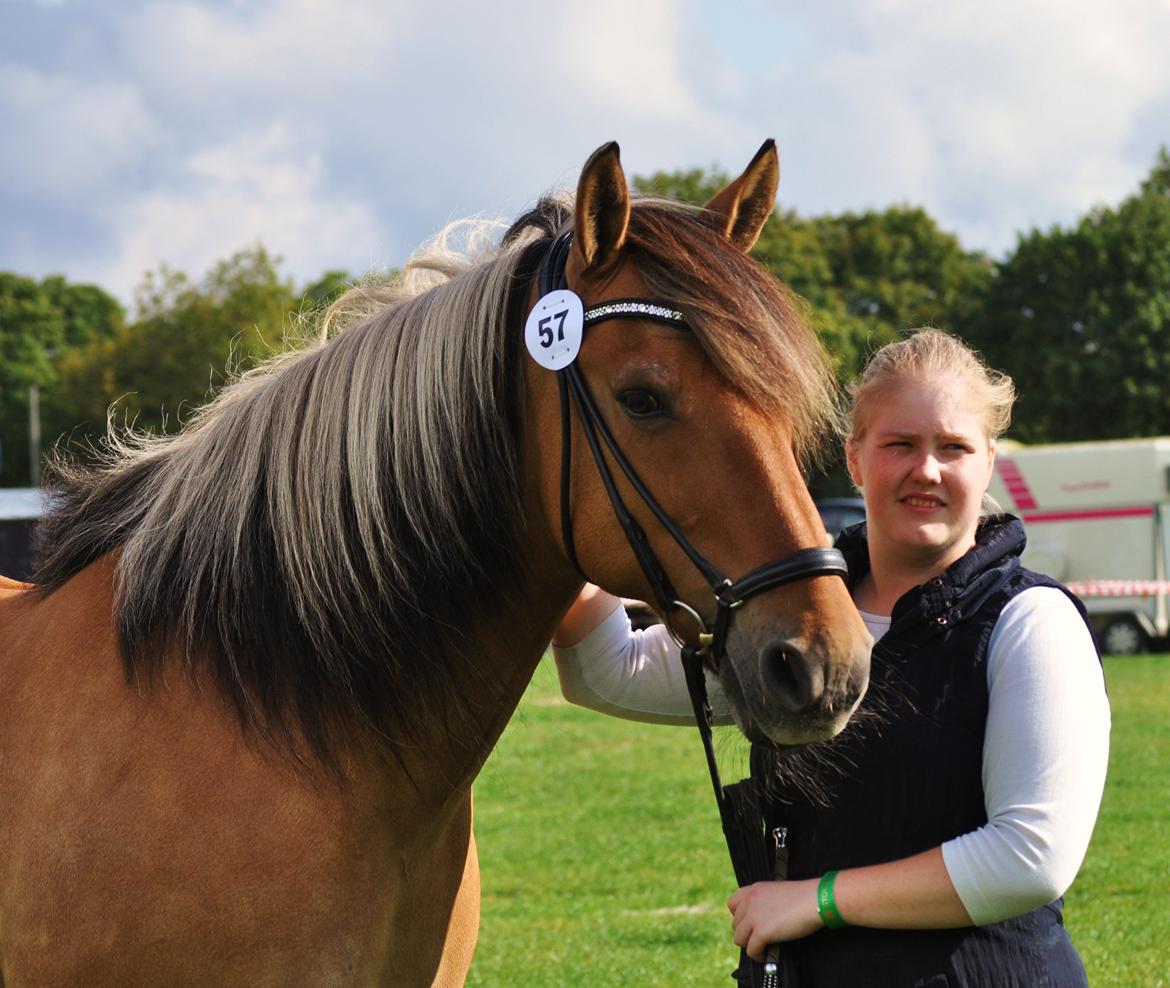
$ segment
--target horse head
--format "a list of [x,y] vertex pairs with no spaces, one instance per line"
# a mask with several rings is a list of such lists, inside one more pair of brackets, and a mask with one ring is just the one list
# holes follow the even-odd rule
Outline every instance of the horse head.
[[[559,390],[555,375],[534,361],[527,367],[527,459],[540,492],[540,508],[567,582],[587,578],[618,595],[656,602],[681,640],[691,641],[718,624],[716,573],[733,580],[770,562],[828,543],[802,476],[802,461],[833,418],[833,387],[823,352],[782,286],[748,256],[773,208],[779,170],[775,147],[769,140],[742,174],[700,211],[659,200],[631,199],[615,143],[603,146],[586,163],[579,182],[562,283],[581,300],[586,316],[574,373],[585,383],[571,403]],[[777,586],[735,607],[718,673],[740,730],[755,742],[789,745],[824,739],[841,730],[866,688],[871,641],[839,575],[816,575]],[[583,399],[613,443],[584,427]],[[602,467],[590,455],[590,442],[601,449]],[[566,437],[559,425],[568,413],[572,424]],[[618,522],[627,510],[633,525]]]

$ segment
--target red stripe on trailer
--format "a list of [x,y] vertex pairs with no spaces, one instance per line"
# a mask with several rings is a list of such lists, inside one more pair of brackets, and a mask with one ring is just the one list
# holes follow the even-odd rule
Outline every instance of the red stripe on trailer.
[[1170,581],[1162,580],[1088,580],[1086,581],[1070,581],[1065,586],[1079,597],[1150,597],[1170,593]]
[[995,467],[1002,480],[1017,509],[1024,510],[1038,507],[1036,500],[1023,476],[1014,460],[1006,457],[996,458]]
[[1021,518],[1026,523],[1042,523],[1140,517],[1151,517],[1155,509],[1151,506],[1138,506],[1101,509],[1022,513]]

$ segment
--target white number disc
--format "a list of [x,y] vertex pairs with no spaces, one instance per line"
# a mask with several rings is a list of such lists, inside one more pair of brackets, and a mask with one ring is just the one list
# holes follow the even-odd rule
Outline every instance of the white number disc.
[[536,362],[547,369],[557,371],[571,364],[578,355],[583,337],[584,321],[583,305],[579,297],[569,289],[553,291],[539,299],[528,316],[525,328],[525,340],[528,351]]

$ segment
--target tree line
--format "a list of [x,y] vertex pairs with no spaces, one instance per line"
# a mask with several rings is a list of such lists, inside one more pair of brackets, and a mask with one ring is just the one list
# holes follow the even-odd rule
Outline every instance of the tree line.
[[[956,333],[984,354],[990,364],[1013,375],[1021,394],[1010,436],[1030,443],[1170,434],[1170,156],[1164,148],[1138,189],[1116,206],[1098,206],[1071,226],[1025,232],[1003,261],[967,249],[921,208],[905,205],[857,213],[804,217],[787,210],[770,218],[754,254],[800,297],[844,381],[856,375],[868,353],[911,328],[929,324]],[[257,245],[218,263],[199,280],[165,267],[146,276],[136,295],[133,318],[103,289],[54,276],[40,280],[0,271],[0,486],[24,486],[30,479],[29,395],[36,396],[45,445],[62,442],[80,456],[104,434],[109,408],[117,421],[144,429],[171,430],[235,370],[241,370],[283,348],[292,320],[325,305],[355,279],[342,270],[332,270],[301,287],[279,273],[279,260]],[[633,181],[636,189],[696,203],[706,202],[728,179],[715,169],[659,173]]]
[[154,431],[173,430],[190,410],[204,403],[230,376],[283,349],[298,315],[320,309],[352,283],[350,274],[336,269],[300,289],[279,273],[279,260],[257,245],[217,263],[198,281],[166,267],[147,274],[136,292],[133,320],[118,301],[97,286],[70,284],[58,276],[38,280],[0,271],[0,487],[28,485],[31,475],[29,395],[35,387],[45,446],[64,444],[72,455],[85,458],[106,433],[108,416],[119,424]]

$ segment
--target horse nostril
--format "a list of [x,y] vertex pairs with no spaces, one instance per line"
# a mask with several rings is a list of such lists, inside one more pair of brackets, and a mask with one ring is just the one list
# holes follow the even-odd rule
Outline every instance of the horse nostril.
[[762,652],[762,666],[766,688],[781,705],[794,712],[805,711],[820,702],[824,693],[824,671],[820,663],[811,663],[801,651],[786,641],[765,646]]

